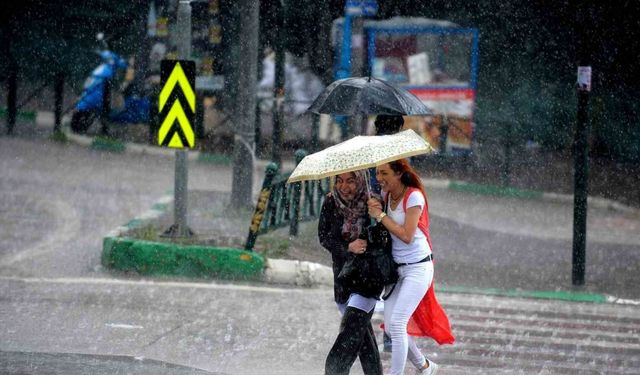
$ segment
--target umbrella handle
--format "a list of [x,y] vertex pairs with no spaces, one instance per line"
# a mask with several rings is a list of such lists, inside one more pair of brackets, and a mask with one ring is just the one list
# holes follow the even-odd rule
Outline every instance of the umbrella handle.
[[371,194],[370,179],[370,175],[368,167],[365,171],[366,180],[366,184],[367,194],[368,199],[371,199],[372,195]]

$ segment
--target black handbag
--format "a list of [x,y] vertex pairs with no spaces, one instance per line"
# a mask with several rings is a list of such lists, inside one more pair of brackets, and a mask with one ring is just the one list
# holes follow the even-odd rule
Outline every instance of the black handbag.
[[366,252],[359,255],[351,254],[343,266],[338,276],[338,281],[345,287],[352,291],[367,297],[379,298],[386,285],[395,283],[398,279],[397,266],[392,257],[391,237],[389,231],[380,223],[375,223],[366,228],[368,243]]

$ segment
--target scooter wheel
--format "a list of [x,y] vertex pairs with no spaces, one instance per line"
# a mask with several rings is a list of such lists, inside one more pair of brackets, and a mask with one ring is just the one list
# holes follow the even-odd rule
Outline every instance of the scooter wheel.
[[73,113],[70,126],[73,132],[81,134],[86,133],[86,132],[95,120],[95,114],[87,111],[78,111]]

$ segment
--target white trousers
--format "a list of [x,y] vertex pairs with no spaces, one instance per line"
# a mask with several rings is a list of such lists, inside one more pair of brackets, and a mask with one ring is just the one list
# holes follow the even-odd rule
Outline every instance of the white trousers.
[[427,360],[417,347],[414,340],[407,333],[407,327],[409,319],[426,293],[432,282],[434,270],[433,262],[427,262],[398,267],[399,279],[392,294],[384,303],[384,314],[385,330],[392,340],[392,352],[391,375],[403,375],[407,358],[417,368],[423,367]]

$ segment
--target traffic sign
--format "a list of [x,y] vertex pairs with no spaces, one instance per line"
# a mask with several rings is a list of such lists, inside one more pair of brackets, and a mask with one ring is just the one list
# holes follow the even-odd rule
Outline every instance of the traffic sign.
[[378,5],[376,0],[348,0],[345,5],[345,15],[354,16],[359,16],[370,17],[375,16],[378,10]]
[[172,148],[193,148],[195,144],[195,138],[193,128],[196,110],[195,81],[195,62],[187,60],[161,60],[161,91],[159,95],[159,121],[158,144]]

